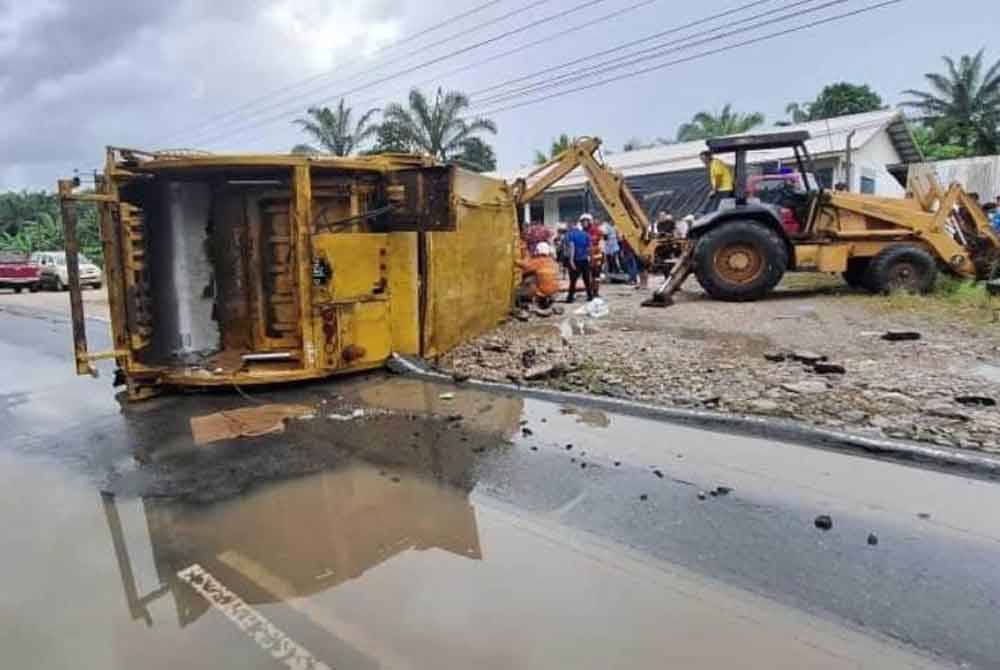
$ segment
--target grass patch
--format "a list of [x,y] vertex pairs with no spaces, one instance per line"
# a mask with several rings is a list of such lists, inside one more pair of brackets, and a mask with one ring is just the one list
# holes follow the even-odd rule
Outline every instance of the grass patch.
[[939,277],[932,292],[926,295],[918,295],[900,291],[885,295],[870,296],[865,299],[877,310],[889,312],[907,312],[937,319],[963,320],[968,322],[981,324],[994,322],[994,310],[1000,310],[1000,296],[991,300],[984,283],[957,279],[950,277]]

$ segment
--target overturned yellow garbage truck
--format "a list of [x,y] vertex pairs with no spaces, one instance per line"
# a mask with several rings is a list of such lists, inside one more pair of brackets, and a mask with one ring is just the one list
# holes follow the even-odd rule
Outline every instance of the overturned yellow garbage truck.
[[[382,366],[393,353],[433,357],[497,325],[509,312],[517,282],[518,227],[514,202],[506,183],[419,156],[391,154],[350,158],[289,155],[215,155],[178,152],[151,152],[111,147],[93,192],[81,192],[77,180],[60,180],[77,373],[95,374],[94,361],[113,357],[130,399],[149,397],[166,387],[242,385],[303,380]],[[88,352],[77,259],[76,210],[80,201],[96,203],[99,211],[114,349],[99,353]]]

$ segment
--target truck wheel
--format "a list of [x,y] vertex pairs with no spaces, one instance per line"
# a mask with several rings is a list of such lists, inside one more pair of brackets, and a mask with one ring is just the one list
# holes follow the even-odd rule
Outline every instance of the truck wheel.
[[842,274],[843,278],[850,287],[855,288],[868,288],[866,280],[868,269],[870,262],[870,258],[852,258],[848,260],[847,268]]
[[29,291],[32,293],[37,293],[40,289],[40,282],[34,282],[36,283],[32,283],[29,287]]
[[764,225],[755,222],[740,221],[723,224],[707,233],[698,240],[693,259],[696,277],[703,288],[712,298],[727,301],[749,301],[758,299],[770,291],[780,280],[788,266],[788,254],[783,241],[779,235]]
[[931,254],[921,247],[908,244],[896,244],[884,248],[872,258],[866,276],[866,283],[870,290],[880,293],[887,293],[898,290],[914,293],[927,293],[933,288],[937,274],[937,265]]
[[14,287],[14,291],[17,295],[18,294],[22,293],[23,287],[19,286],[15,286],[17,287]]

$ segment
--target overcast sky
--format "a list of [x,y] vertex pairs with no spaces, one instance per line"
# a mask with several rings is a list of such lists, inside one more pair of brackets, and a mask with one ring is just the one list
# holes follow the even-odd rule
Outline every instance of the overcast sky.
[[[743,0],[655,1],[605,21],[600,18],[641,0],[591,0],[589,6],[529,29],[525,25],[584,4],[586,0],[503,0],[397,48],[392,44],[486,2],[481,0],[183,0],[163,2],[131,0],[0,0],[0,189],[53,188],[57,178],[100,167],[105,144],[149,148],[192,146],[215,151],[284,151],[304,139],[290,121],[309,104],[334,104],[342,93],[352,90],[347,103],[366,108],[404,97],[408,87],[419,83],[472,92],[746,4]],[[607,85],[495,114],[500,133],[493,139],[503,171],[517,168],[559,133],[600,135],[614,149],[630,138],[674,137],[678,125],[700,109],[717,109],[729,101],[740,111],[763,111],[769,121],[783,119],[785,103],[810,99],[826,83],[841,80],[871,84],[890,104],[900,101],[903,88],[923,87],[922,72],[939,69],[942,53],[957,55],[986,46],[990,63],[1000,58],[1000,4],[994,0],[970,0],[947,3],[906,0],[899,4],[817,28],[687,62]],[[398,72],[507,31],[516,31],[500,40],[401,76]],[[878,0],[847,0],[781,27],[873,4]],[[674,52],[629,70],[679,58],[743,38],[738,36]],[[542,43],[456,74],[443,76],[447,71],[547,37]],[[741,17],[793,4],[793,0],[772,0],[734,16]],[[682,40],[673,49],[690,45],[702,25],[661,39]],[[533,5],[485,28],[475,25]],[[603,60],[656,43],[647,43],[605,56]],[[590,21],[593,26],[567,34],[569,28]],[[799,3],[812,8],[830,0]],[[242,105],[241,113],[218,117]]]

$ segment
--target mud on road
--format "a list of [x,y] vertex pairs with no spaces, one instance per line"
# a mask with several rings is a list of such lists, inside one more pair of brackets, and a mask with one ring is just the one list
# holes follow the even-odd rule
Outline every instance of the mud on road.
[[[708,300],[692,281],[670,309],[641,309],[642,293],[621,285],[602,285],[602,296],[609,301],[610,316],[595,319],[574,315],[575,306],[565,305],[565,314],[522,321],[512,319],[501,328],[451,352],[439,362],[442,369],[462,376],[621,397],[672,407],[699,408],[737,414],[788,418],[864,436],[914,440],[949,447],[1000,452],[1000,325],[951,317],[940,310],[886,309],[886,298],[861,295],[829,280],[803,286],[801,277],[791,277],[768,299],[751,303],[725,303]],[[919,340],[888,341],[881,338],[890,329],[918,332]],[[525,372],[551,362],[557,373],[541,379],[525,379]],[[817,357],[829,364],[826,368],[801,361]]]

